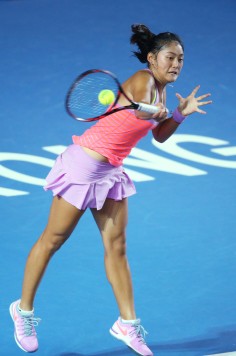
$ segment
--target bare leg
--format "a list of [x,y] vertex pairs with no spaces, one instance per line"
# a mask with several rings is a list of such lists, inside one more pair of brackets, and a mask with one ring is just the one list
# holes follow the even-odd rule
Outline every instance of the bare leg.
[[127,320],[136,319],[134,304],[133,291],[130,271],[126,255],[126,240],[125,231],[127,223],[127,199],[120,201],[115,201],[111,199],[107,199],[102,209],[100,210],[91,209],[96,222],[102,235],[105,252],[105,264],[107,277],[112,286],[122,318]]
[[62,198],[58,197],[54,197],[51,208],[48,223],[44,231],[32,249],[28,257],[26,265],[20,307],[24,310],[32,310],[34,298],[38,287],[50,259],[53,255],[69,237],[84,212],[79,210],[67,202]]

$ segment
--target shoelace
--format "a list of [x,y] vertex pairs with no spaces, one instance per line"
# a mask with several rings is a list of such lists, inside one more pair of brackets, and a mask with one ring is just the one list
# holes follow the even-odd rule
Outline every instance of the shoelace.
[[145,344],[146,344],[145,339],[145,338],[148,333],[144,328],[142,325],[138,324],[135,324],[133,325],[134,329],[131,333],[131,335],[136,334],[139,339],[139,342],[141,342]]
[[41,320],[40,318],[28,317],[26,317],[22,316],[22,317],[24,324],[24,334],[27,336],[34,336],[36,334],[34,328],[35,326],[39,326],[38,325]]

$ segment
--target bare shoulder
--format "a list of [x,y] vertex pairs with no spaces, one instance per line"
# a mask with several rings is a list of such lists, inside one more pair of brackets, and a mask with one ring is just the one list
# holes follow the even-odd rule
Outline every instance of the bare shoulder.
[[153,93],[155,86],[155,82],[153,76],[146,70],[139,70],[132,75],[124,82],[122,86],[126,94],[128,95],[131,100],[144,102],[149,103],[150,103],[153,95]]
[[142,87],[143,88],[152,88],[155,84],[153,76],[146,70],[139,70],[129,77],[122,85],[124,89],[128,91],[132,91],[135,87],[137,89]]
[[147,83],[152,85],[153,83],[154,85],[154,79],[150,72],[146,70],[139,70],[130,77],[130,80],[137,82]]

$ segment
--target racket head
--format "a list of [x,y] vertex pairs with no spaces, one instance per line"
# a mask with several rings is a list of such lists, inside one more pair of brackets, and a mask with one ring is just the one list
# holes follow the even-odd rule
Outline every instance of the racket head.
[[[107,70],[92,69],[87,71],[86,71],[79,75],[72,84],[67,93],[65,103],[65,107],[68,114],[72,117],[78,121],[83,121],[88,122],[97,120],[105,116],[116,104],[118,100],[120,95],[123,91],[119,82],[115,75]],[[102,104],[99,100],[99,95],[102,90],[111,90],[114,95],[114,99],[112,103]]]

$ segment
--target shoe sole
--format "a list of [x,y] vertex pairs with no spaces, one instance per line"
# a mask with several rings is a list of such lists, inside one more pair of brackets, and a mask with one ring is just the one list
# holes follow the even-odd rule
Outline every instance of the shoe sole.
[[[16,332],[14,330],[14,337],[15,341],[19,348],[25,352],[29,353],[33,353],[37,351],[38,349],[33,351],[29,351],[25,350],[19,342],[17,338]],[[14,324],[13,309],[13,304],[15,303],[12,303],[9,308],[9,310],[11,317],[13,321]],[[15,326],[14,327],[15,329]]]
[[133,351],[138,355],[144,356],[136,350],[131,346],[129,342],[127,342],[121,337],[119,337],[119,335],[115,333],[114,332],[111,328],[109,331],[112,336],[118,340],[121,341]]

